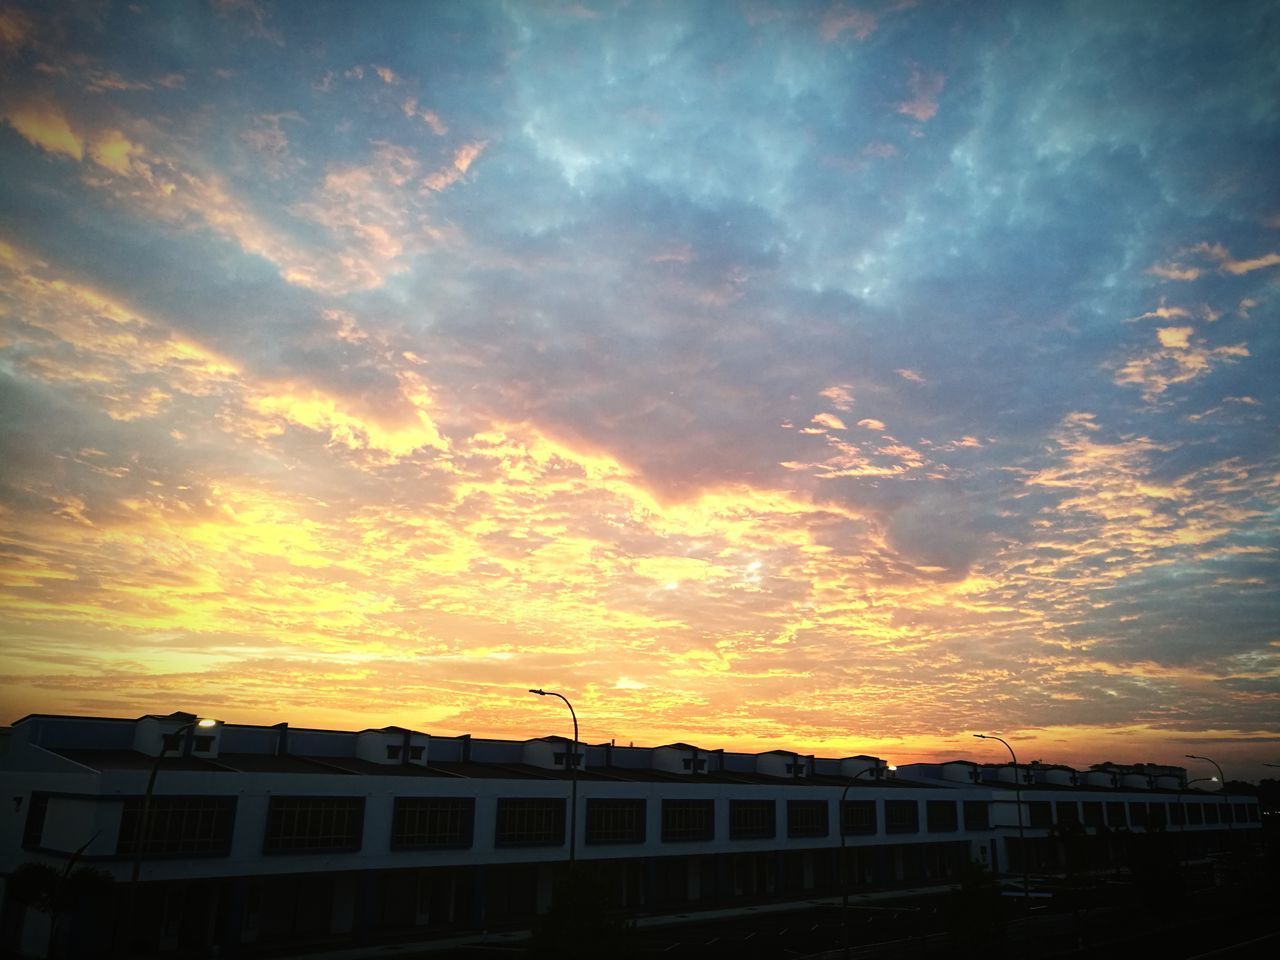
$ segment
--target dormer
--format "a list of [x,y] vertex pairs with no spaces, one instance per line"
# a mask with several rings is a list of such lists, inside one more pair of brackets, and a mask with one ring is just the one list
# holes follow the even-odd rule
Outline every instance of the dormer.
[[1109,770],[1090,770],[1080,774],[1081,782],[1085,785],[1093,787],[1101,787],[1114,788],[1118,785],[1119,775]]
[[1146,790],[1151,788],[1151,779],[1145,772],[1141,773],[1137,772],[1129,772],[1119,775],[1119,785],[1124,788]]
[[653,769],[679,774],[688,775],[705,774],[709,772],[710,752],[685,743],[676,743],[653,748],[651,755]]
[[574,751],[572,740],[557,735],[529,740],[524,742],[522,759],[525,764],[551,770],[564,771],[576,768],[580,770],[585,767],[585,745],[579,741]]
[[1157,789],[1168,790],[1181,790],[1185,788],[1186,779],[1185,774],[1180,776],[1176,774],[1167,773],[1156,776],[1152,778],[1152,786]]
[[404,765],[425,766],[428,761],[430,735],[395,726],[389,726],[381,729],[367,729],[359,732],[356,737],[356,757],[370,763],[388,766]]
[[1072,768],[1062,765],[1046,765],[1034,761],[1030,768],[1031,775],[1035,783],[1046,785],[1069,787],[1079,785],[1079,774]]
[[891,774],[890,766],[887,761],[877,757],[862,755],[858,755],[840,759],[840,772],[841,776],[852,778],[857,777],[864,780],[876,780],[883,779]]
[[1019,764],[1015,770],[1014,764],[992,764],[983,766],[983,779],[1000,783],[1024,786],[1034,784],[1034,775],[1026,766]]
[[805,756],[782,750],[775,750],[755,755],[755,772],[767,776],[788,779],[795,779],[811,776],[814,771],[815,758],[811,755]]
[[199,718],[193,714],[176,712],[166,716],[156,715],[145,715],[137,719],[134,726],[133,749],[149,757],[169,756],[189,756],[214,760],[218,755],[222,726],[220,721]]
[[942,780],[963,783],[981,783],[981,768],[977,763],[970,761],[949,761],[938,765],[938,774]]

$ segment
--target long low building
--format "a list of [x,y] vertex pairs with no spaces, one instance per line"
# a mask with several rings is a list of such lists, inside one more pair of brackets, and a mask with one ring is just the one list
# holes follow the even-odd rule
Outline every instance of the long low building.
[[[107,956],[126,947],[191,956],[215,947],[223,958],[313,941],[333,945],[526,925],[549,906],[557,877],[571,858],[620,912],[686,911],[727,905],[838,896],[840,892],[946,883],[973,861],[1010,876],[1122,868],[1135,837],[1161,835],[1176,840],[1177,856],[1192,860],[1253,842],[1260,824],[1256,798],[1190,789],[1182,767],[1100,765],[1085,771],[1043,764],[922,763],[894,768],[875,756],[824,758],[780,750],[754,754],[702,749],[683,742],[654,747],[575,744],[567,738],[543,737],[522,741],[437,736],[395,727],[350,732],[221,723],[176,713],[127,719],[31,715],[5,729],[0,764],[7,790],[0,865],[8,886],[0,950],[42,956],[52,927],[62,956]],[[88,867],[115,880],[96,896],[79,896],[53,924],[21,895],[23,863],[49,864],[64,884]]]

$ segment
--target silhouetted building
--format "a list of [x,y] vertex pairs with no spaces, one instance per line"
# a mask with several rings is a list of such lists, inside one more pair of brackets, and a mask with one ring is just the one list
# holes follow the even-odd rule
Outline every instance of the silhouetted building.
[[[572,744],[556,736],[517,741],[435,736],[396,727],[351,732],[230,724],[196,727],[190,714],[120,719],[31,715],[7,729],[0,761],[11,811],[4,819],[0,866],[7,878],[23,862],[101,869],[116,879],[111,895],[73,906],[60,925],[64,956],[107,956],[118,942],[140,940],[151,950],[191,956],[216,944],[223,958],[285,942],[366,943],[388,938],[525,925],[547,905],[568,853],[568,769],[578,766],[577,864],[621,911],[656,912],[840,895],[842,873],[853,890],[946,883],[972,860],[1000,873],[1114,870],[1127,855],[1119,836],[1177,832],[1180,857],[1198,859],[1254,834],[1260,824],[1256,799],[1185,790],[1181,768],[1101,768],[1082,772],[1055,765],[980,765],[965,761],[913,764],[893,771],[878,757],[823,758],[780,750],[748,755],[678,743],[649,748]],[[41,952],[49,921],[8,900],[0,947]],[[1020,843],[1014,779],[1020,778],[1025,839]],[[1061,838],[1079,837],[1068,864]]]

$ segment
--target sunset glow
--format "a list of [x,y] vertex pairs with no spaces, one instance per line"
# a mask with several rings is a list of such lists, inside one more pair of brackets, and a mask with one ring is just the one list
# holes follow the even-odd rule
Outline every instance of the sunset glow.
[[1060,4],[468,3],[361,5],[214,3],[35,5],[0,8],[0,537],[1,723],[31,712],[122,715],[183,710],[228,721],[519,737],[565,732],[567,717],[526,690],[543,686],[572,696],[586,740],[925,758],[1004,759],[972,732],[998,733],[1045,763],[1174,762],[1203,751],[1249,779],[1280,759],[1280,285],[1280,116],[1276,5]]

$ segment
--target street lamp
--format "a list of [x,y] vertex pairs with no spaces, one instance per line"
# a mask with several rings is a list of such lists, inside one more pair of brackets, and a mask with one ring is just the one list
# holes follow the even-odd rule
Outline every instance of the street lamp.
[[570,771],[571,795],[569,853],[568,859],[571,871],[575,861],[576,847],[577,778],[577,746],[579,734],[576,713],[570,701],[562,694],[552,691],[545,691],[539,688],[527,691],[540,696],[552,696],[561,699],[569,709],[573,722],[573,741],[571,749],[567,756],[566,764]]
[[160,751],[153,760],[143,798],[142,808],[134,840],[133,858],[129,888],[127,913],[128,923],[126,930],[132,932],[135,928],[137,894],[143,849],[150,836],[151,828],[151,809],[154,790],[160,767],[171,742],[175,744],[175,748],[181,749],[183,735],[196,728],[208,729],[216,726],[219,721],[209,718],[194,718],[185,722],[171,733],[161,733]]
[[1020,848],[1024,886],[1024,901],[1029,901],[1030,894],[1028,869],[1029,853],[1026,844],[1023,823],[1023,813],[1020,786],[1020,777],[1016,756],[1012,748],[1007,742],[998,736],[976,733],[972,736],[977,738],[995,740],[1004,744],[1009,751],[1013,762],[1015,782],[1015,798],[1017,807]]
[[[842,909],[841,916],[843,947],[843,952],[847,956],[849,951],[847,914],[849,898],[847,876],[846,851],[846,836],[843,813],[849,790],[860,776],[878,769],[878,765],[873,765],[858,771],[843,788],[838,808],[838,827],[840,839],[840,872],[842,892]],[[895,766],[889,766],[888,770],[896,770]]]
[[1183,755],[1188,759],[1196,759],[1211,763],[1218,772],[1218,777],[1221,783],[1221,791],[1223,799],[1223,812],[1225,816],[1228,832],[1232,832],[1234,816],[1227,795],[1225,777],[1221,768],[1218,763],[1210,758],[1196,755]]

